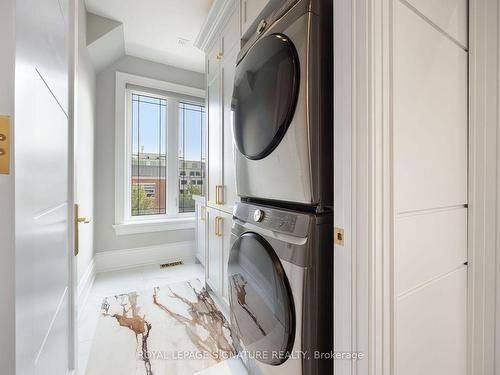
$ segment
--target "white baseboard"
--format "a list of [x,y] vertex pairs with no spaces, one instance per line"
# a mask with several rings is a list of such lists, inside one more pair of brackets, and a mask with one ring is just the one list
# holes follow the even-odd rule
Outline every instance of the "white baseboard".
[[191,263],[195,262],[195,241],[186,241],[184,242],[179,242],[140,248],[106,251],[101,251],[95,254],[95,258],[97,273],[120,270],[155,264],[160,264],[175,261],[182,261],[186,263]]
[[96,267],[95,258],[92,258],[84,273],[79,281],[78,286],[77,294],[78,298],[78,310],[80,314],[82,308],[85,304],[88,297],[96,276]]

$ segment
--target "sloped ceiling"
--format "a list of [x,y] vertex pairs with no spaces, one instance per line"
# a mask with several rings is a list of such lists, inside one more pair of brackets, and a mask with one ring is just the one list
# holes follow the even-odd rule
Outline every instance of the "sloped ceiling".
[[117,60],[125,54],[123,24],[113,20],[90,13],[87,13],[87,46],[91,60],[92,60],[95,70],[99,72]]
[[[124,52],[129,55],[161,63],[199,72],[204,72],[204,53],[196,48],[193,44],[210,10],[213,0],[86,0],[87,10],[92,14],[109,19],[118,24],[122,23],[124,42]],[[92,35],[89,41],[99,34],[99,31],[92,30],[92,25],[87,33]],[[112,27],[108,24],[112,32],[116,32],[119,27]]]

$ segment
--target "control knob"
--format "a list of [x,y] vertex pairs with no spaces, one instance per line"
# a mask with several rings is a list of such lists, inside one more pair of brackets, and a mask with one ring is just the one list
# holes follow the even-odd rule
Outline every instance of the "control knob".
[[258,209],[254,211],[253,217],[255,222],[261,222],[264,218],[265,214],[263,210]]

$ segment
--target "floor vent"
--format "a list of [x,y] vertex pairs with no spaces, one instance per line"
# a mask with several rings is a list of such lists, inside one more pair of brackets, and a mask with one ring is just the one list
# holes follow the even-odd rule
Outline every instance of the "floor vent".
[[166,268],[176,266],[185,264],[182,262],[184,261],[177,261],[175,262],[165,263],[160,265],[160,268]]

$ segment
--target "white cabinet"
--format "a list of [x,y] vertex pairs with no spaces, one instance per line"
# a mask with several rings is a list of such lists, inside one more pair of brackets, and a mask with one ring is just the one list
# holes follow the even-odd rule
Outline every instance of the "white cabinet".
[[207,283],[220,300],[228,304],[228,298],[227,267],[229,255],[231,247],[231,237],[232,215],[223,212],[209,207],[207,210],[207,230],[207,256],[206,254],[207,263],[205,269]]
[[232,100],[237,57],[239,50],[238,48],[233,48],[229,55],[225,56],[222,67],[222,81],[223,85],[222,96],[222,115],[223,119],[222,124],[222,178],[223,182],[221,210],[231,213],[237,198],[236,184],[235,167],[233,152],[234,152],[233,131],[234,113],[231,106]]
[[268,4],[269,0],[241,0],[240,6],[241,12],[241,36],[245,35],[247,31],[264,9],[267,4]]
[[206,262],[206,225],[206,207],[205,202],[203,197],[193,197],[195,200],[196,224],[196,257],[199,262],[204,266]]
[[207,205],[231,214],[237,197],[234,167],[232,126],[233,115],[231,108],[233,86],[237,56],[239,51],[239,39],[237,31],[238,23],[238,14],[236,9],[228,21],[220,38],[215,42],[213,47],[207,56],[208,82],[207,88],[208,98],[208,176]]
[[221,76],[219,72],[208,85],[207,89],[208,117],[208,130],[207,128],[208,150],[207,205],[213,207],[218,207],[221,201],[220,195],[222,183],[222,145],[221,108]]

